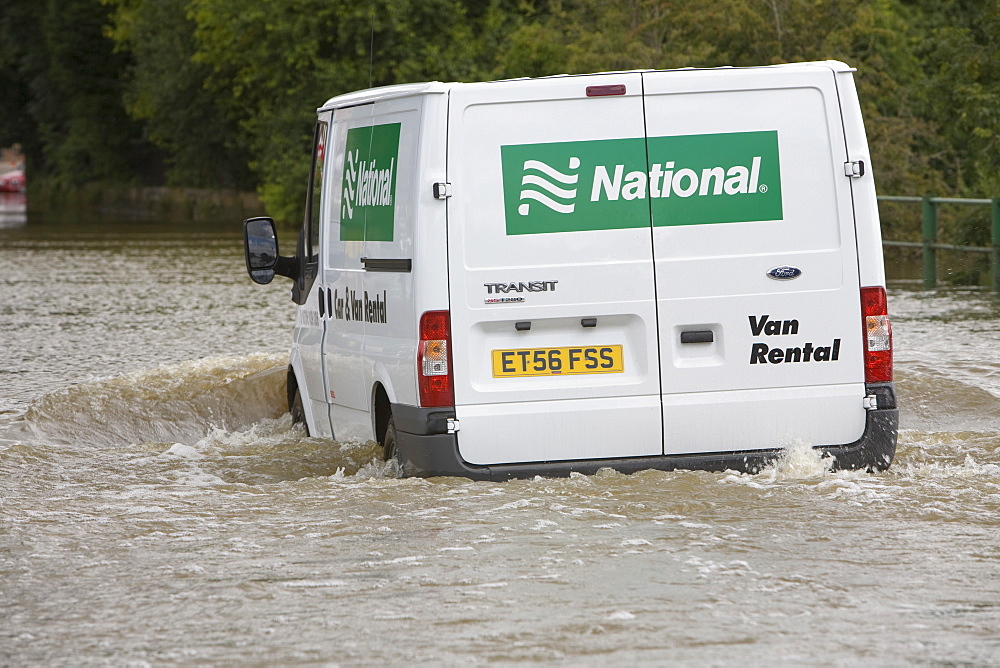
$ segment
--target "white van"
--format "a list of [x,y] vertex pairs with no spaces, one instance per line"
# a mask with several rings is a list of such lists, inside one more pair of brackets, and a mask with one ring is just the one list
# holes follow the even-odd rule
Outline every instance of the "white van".
[[248,269],[255,282],[268,283],[276,274],[292,278],[297,314],[288,375],[289,408],[313,436],[378,441],[406,475],[455,475],[484,479],[591,472],[607,466],[625,472],[648,469],[758,470],[789,445],[808,444],[833,455],[838,468],[886,469],[894,457],[898,419],[876,193],[852,69],[833,61],[764,67],[622,72],[476,83],[429,83],[378,88],[335,97],[319,109],[305,220],[294,257],[279,256],[273,221],[264,217],[245,221]]

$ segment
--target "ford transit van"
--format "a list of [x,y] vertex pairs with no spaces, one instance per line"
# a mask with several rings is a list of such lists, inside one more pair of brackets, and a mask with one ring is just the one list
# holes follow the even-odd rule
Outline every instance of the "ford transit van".
[[757,471],[789,446],[806,444],[829,454],[838,468],[883,470],[894,458],[898,417],[892,374],[892,346],[874,180],[852,69],[833,61],[763,67],[621,72],[479,83],[428,83],[377,88],[335,97],[318,109],[306,214],[294,255],[280,255],[273,220],[258,217],[245,222],[248,271],[258,284],[288,276],[297,310],[288,373],[289,408],[314,437],[377,441],[405,475],[454,475],[485,479],[592,472],[606,466],[625,472],[653,468]]

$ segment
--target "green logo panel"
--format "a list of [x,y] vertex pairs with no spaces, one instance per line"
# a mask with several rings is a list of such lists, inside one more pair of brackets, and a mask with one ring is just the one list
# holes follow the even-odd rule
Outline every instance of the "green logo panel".
[[619,139],[501,146],[506,227],[508,235],[645,227],[650,225],[667,226],[778,220],[783,219],[777,131]]
[[398,163],[398,151],[401,123],[395,123],[350,129],[347,135],[343,173],[340,236],[341,240],[393,241],[395,197]]

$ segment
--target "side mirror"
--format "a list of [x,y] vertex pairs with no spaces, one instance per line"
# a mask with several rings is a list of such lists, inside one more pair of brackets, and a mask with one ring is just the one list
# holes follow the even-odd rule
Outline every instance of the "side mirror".
[[249,218],[244,221],[244,240],[247,271],[254,282],[260,284],[269,284],[275,276],[275,266],[279,258],[278,243],[273,219],[265,217]]

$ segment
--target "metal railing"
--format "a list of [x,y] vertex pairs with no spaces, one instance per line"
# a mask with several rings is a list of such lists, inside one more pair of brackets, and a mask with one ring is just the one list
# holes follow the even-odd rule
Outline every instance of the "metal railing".
[[[884,240],[883,246],[912,247],[923,248],[923,281],[924,289],[934,289],[937,284],[937,250],[958,251],[989,254],[991,263],[991,286],[994,291],[1000,292],[1000,198],[986,199],[935,197],[931,196],[915,197],[907,196],[878,196],[878,201],[921,203],[922,213],[922,242],[912,242]],[[971,205],[985,205],[991,207],[991,246],[966,246],[937,243],[938,229],[938,204],[948,204]]]

